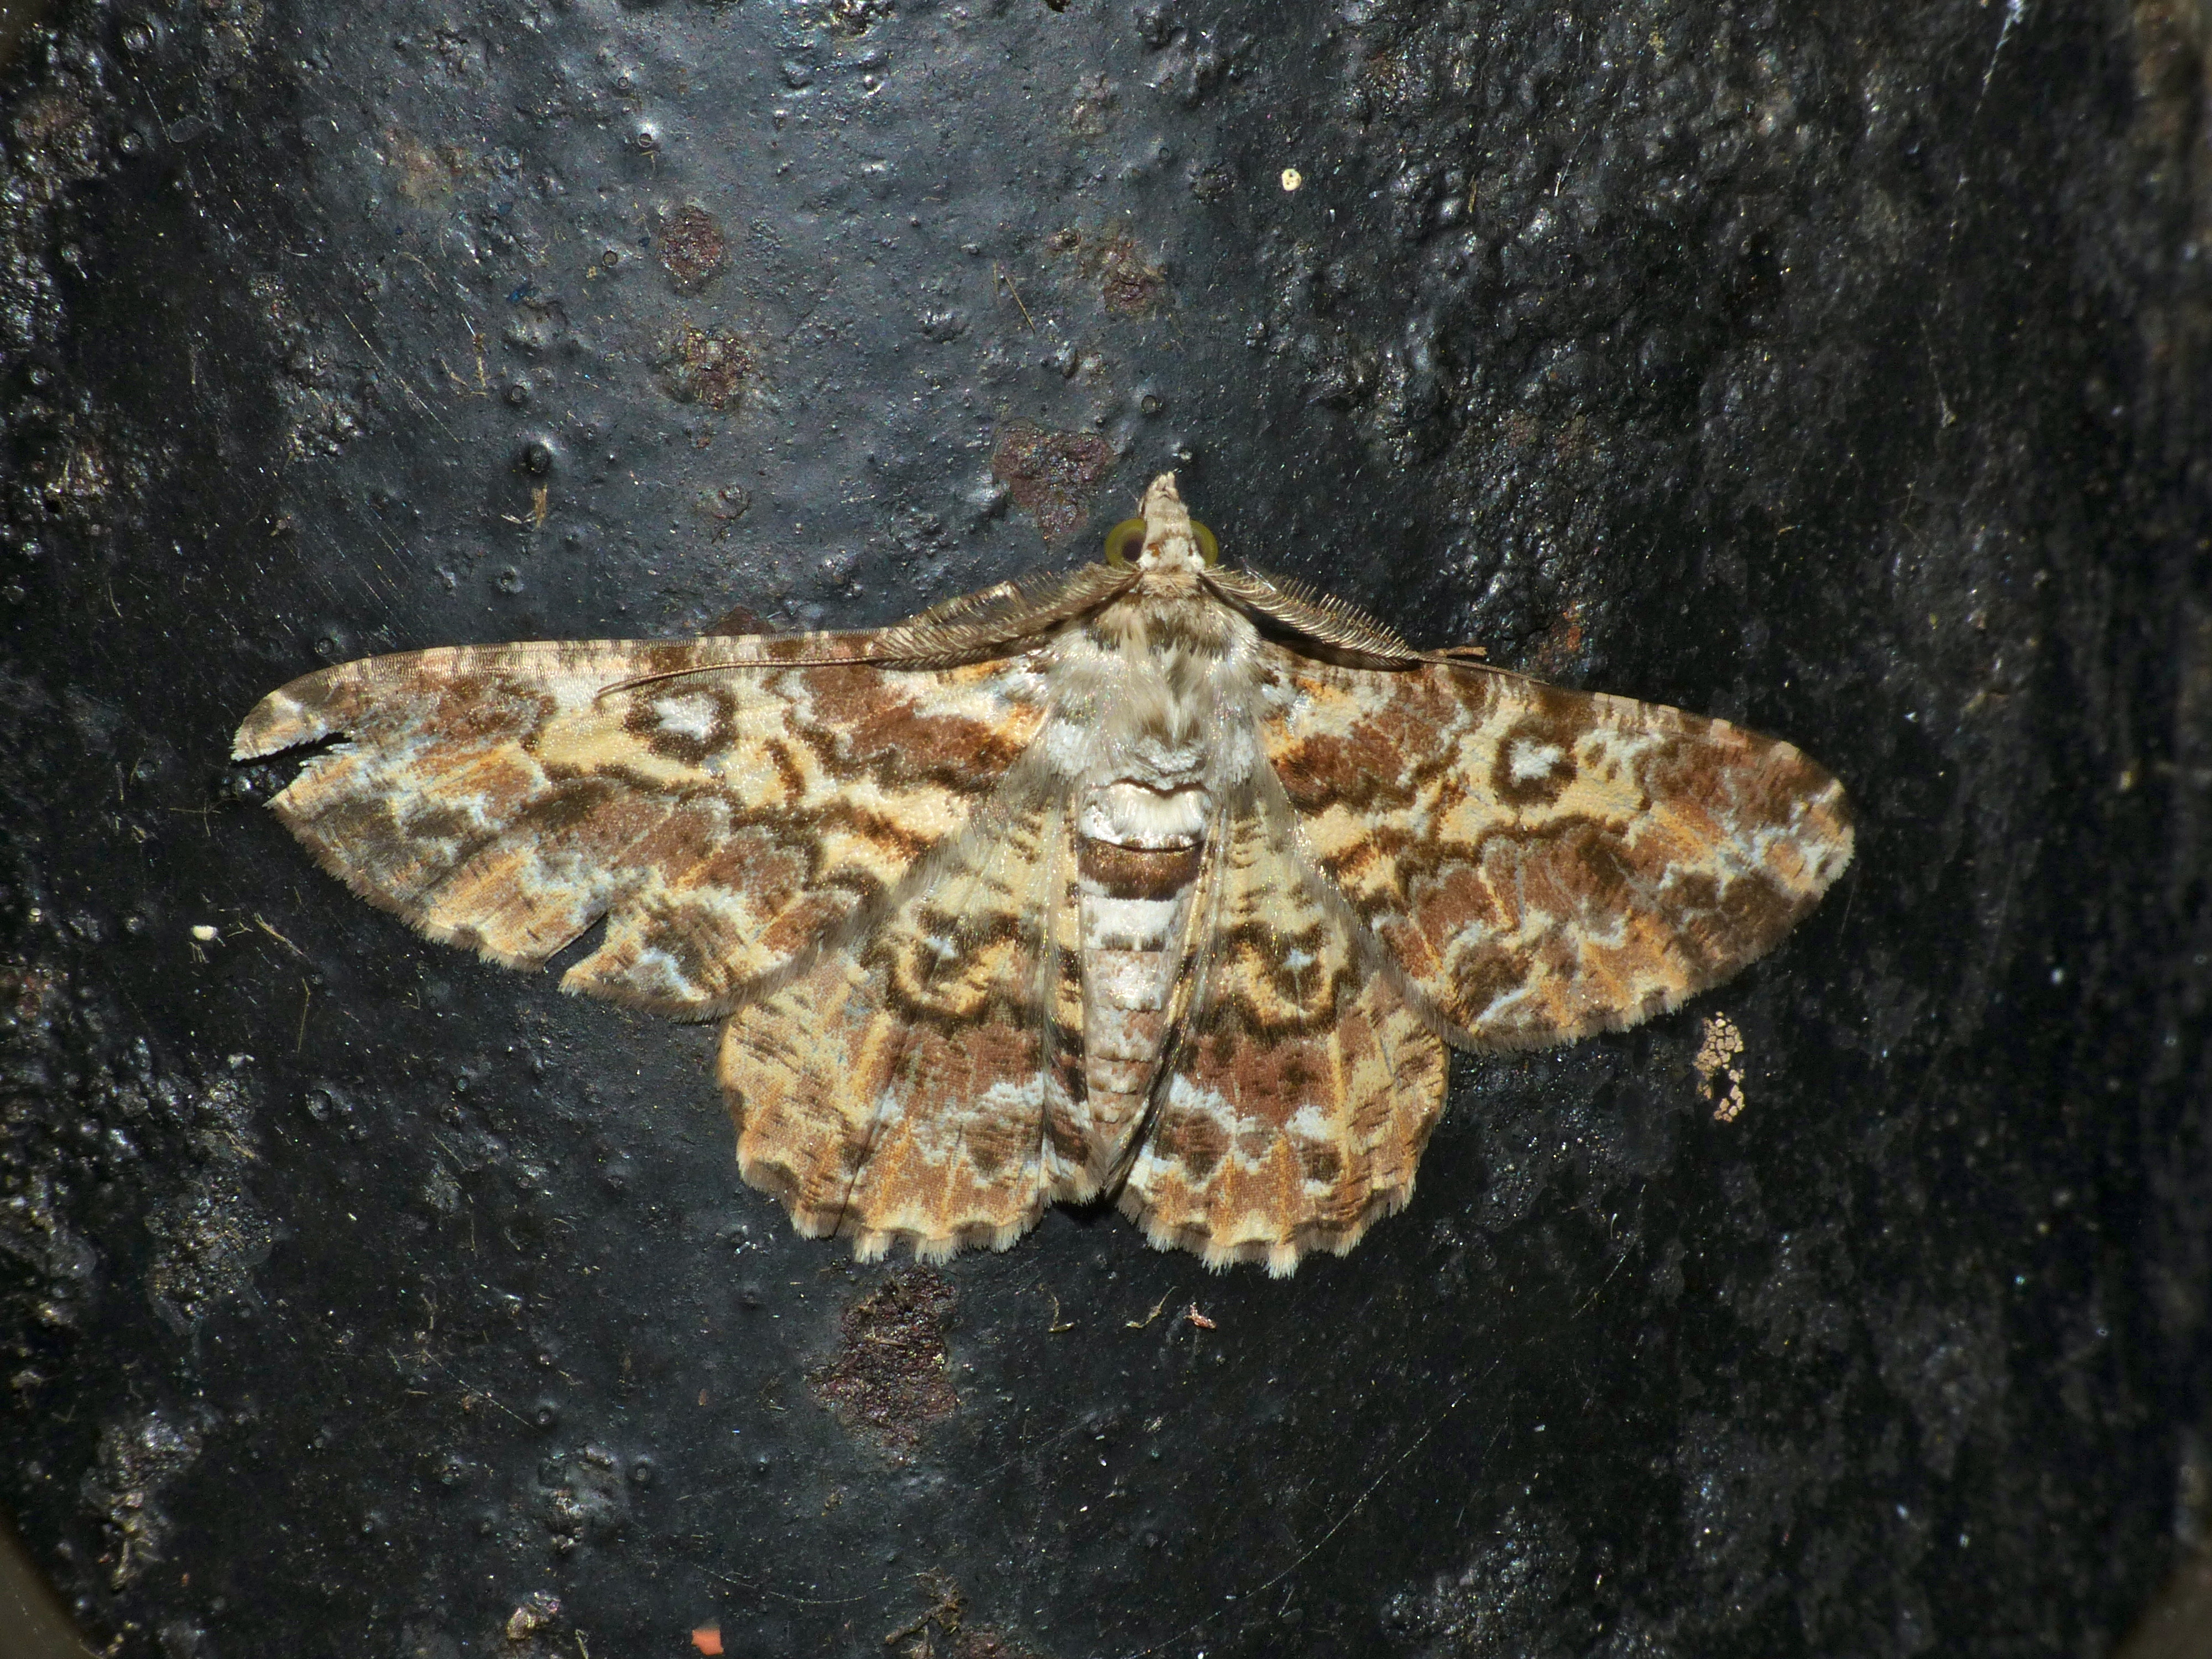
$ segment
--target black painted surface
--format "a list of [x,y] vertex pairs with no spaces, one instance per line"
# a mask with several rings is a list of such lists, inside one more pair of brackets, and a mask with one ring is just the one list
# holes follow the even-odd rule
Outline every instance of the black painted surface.
[[[0,1497],[94,1636],[131,1655],[683,1653],[713,1623],[730,1653],[951,1651],[1683,1655],[2101,1652],[2207,1519],[2207,787],[2212,787],[2212,581],[2206,555],[2203,40],[2191,13],[2124,7],[995,3],[210,4],[76,7],[9,71],[0,319],[6,409],[0,1132]],[[1150,1252],[1118,1218],[1058,1213],[1014,1250],[944,1270],[945,1414],[890,1448],[817,1401],[848,1311],[887,1276],[799,1239],[736,1177],[702,1030],[659,1027],[419,941],[322,877],[258,805],[284,769],[228,769],[228,733],[259,693],[320,661],[433,642],[693,630],[736,603],[776,626],[871,623],[1039,562],[1075,560],[1166,464],[1230,551],[1360,601],[1420,643],[1474,639],[1546,676],[1717,712],[1793,738],[1845,777],[1861,809],[1861,864],[1776,957],[1677,1017],[1550,1055],[1464,1062],[1410,1211],[1285,1284]],[[1107,437],[1119,459],[1080,535],[1048,550],[991,465],[1017,422]],[[1690,1064],[1710,1012],[1747,1038],[1747,1110],[1717,1124]]]

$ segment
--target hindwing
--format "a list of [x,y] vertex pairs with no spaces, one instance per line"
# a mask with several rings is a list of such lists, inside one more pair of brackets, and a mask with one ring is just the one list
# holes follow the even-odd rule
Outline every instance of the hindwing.
[[1237,1261],[1264,1261],[1273,1274],[1288,1273],[1307,1249],[1349,1250],[1374,1219],[1401,1208],[1411,1195],[1417,1163],[1444,1102],[1445,1052],[1392,962],[1302,854],[1291,807],[1273,777],[1262,773],[1223,800],[1208,848],[1176,1036],[1156,1087],[1152,1118],[1127,1175],[1121,1206],[1158,1246],[1190,1248],[1216,1267]]
[[803,1233],[850,1236],[865,1260],[902,1241],[925,1259],[939,1259],[967,1243],[1006,1246],[1029,1227],[1059,1188],[1072,1140],[1065,1047],[1080,1041],[1053,1018],[1061,946],[1054,920],[1066,906],[1073,858],[1065,794],[1036,787],[1040,767],[1026,764],[966,830],[929,854],[882,907],[830,939],[729,1019],[719,1071],[739,1129],[738,1159],[744,1178],[783,1201]]

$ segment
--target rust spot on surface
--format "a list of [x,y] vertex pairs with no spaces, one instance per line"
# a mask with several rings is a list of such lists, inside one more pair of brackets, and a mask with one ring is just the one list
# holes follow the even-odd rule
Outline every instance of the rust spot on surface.
[[1079,527],[1088,515],[1088,495],[1110,471],[1115,457],[1110,442],[1098,434],[1051,431],[1025,422],[1017,422],[1007,428],[993,456],[992,476],[1005,485],[1016,505],[1032,514],[1046,542],[1060,540]]
[[864,34],[878,20],[893,15],[895,9],[892,0],[830,0],[825,10],[824,24],[831,33],[855,40]]
[[1553,617],[1541,638],[1530,648],[1521,665],[1522,671],[1540,679],[1571,675],[1584,666],[1586,640],[1586,608],[1583,599],[1573,598]]
[[1148,258],[1127,229],[1120,228],[1092,237],[1070,228],[1056,233],[1047,244],[1052,252],[1072,258],[1081,273],[1097,283],[1103,309],[1118,316],[1145,316],[1166,308],[1170,297],[1165,269]]
[[757,355],[744,337],[733,331],[712,332],[686,322],[662,339],[655,361],[663,391],[679,403],[699,403],[719,412],[738,404],[757,367]]
[[17,960],[0,963],[0,1036],[7,1036],[42,1021],[63,983],[62,976],[52,969]]
[[719,274],[726,258],[726,242],[718,220],[696,204],[685,204],[662,214],[659,254],[677,292],[689,294],[703,288]]
[[1103,138],[1109,129],[1118,101],[1118,90],[1104,74],[1093,74],[1078,81],[1075,99],[1069,110],[1065,126],[1070,137],[1079,138]]
[[398,191],[407,201],[418,205],[434,202],[447,196],[476,169],[471,158],[457,146],[449,144],[431,148],[406,132],[387,128],[384,159],[398,175]]
[[896,1274],[847,1310],[841,1322],[841,1343],[836,1356],[807,1376],[811,1389],[848,1428],[896,1455],[907,1455],[918,1445],[923,1428],[954,1412],[958,1401],[949,1380],[944,1333],[957,1297],[937,1272],[925,1266]]
[[763,634],[768,631],[763,619],[750,607],[739,605],[732,607],[704,629],[703,632],[708,636],[745,636]]

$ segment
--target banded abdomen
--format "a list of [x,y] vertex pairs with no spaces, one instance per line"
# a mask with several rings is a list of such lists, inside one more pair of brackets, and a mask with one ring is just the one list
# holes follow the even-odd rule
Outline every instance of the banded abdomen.
[[1189,908],[1204,862],[1205,794],[1196,787],[1164,792],[1119,781],[1097,792],[1079,821],[1076,872],[1083,1000],[1084,1065],[1090,1173],[1101,1181],[1121,1162],[1156,1079],[1167,1036],[1178,969],[1187,945]]

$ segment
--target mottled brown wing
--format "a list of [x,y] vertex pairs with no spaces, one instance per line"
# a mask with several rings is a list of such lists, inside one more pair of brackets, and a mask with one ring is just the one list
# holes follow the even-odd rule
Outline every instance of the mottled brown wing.
[[1463,1043],[1480,1048],[1530,1048],[1638,1023],[1726,978],[1774,945],[1849,865],[1854,840],[1841,785],[1795,747],[1727,723],[1615,696],[1560,690],[1503,672],[1442,661],[1395,672],[1336,667],[1271,647],[1262,739],[1312,853],[1358,918],[1380,938]]
[[1411,1195],[1418,1161],[1445,1099],[1444,1043],[1419,1015],[1396,969],[1303,856],[1291,807],[1272,777],[1261,775],[1225,803],[1208,843],[1183,1009],[1145,1139],[1128,1170],[1121,1205],[1157,1247],[1191,1249],[1216,1267],[1237,1261],[1264,1261],[1273,1275],[1288,1274],[1308,1249],[1349,1250],[1373,1221],[1401,1207]]
[[965,1245],[1007,1246],[1028,1229],[1082,1158],[1082,1142],[1069,1131],[1067,1048],[1081,1042],[1054,1015],[1073,857],[1065,789],[1028,765],[964,831],[927,856],[883,909],[794,968],[791,977],[732,1015],[723,1036],[720,1074],[739,1129],[738,1159],[745,1179],[783,1201],[803,1234],[850,1237],[861,1260],[876,1259],[902,1241],[924,1260],[943,1259]]
[[538,965],[605,917],[604,939],[564,975],[562,986],[671,1013],[716,1012],[837,925],[896,890],[920,860],[964,828],[1042,724],[1043,687],[1022,659],[921,670],[865,662],[883,636],[863,634],[645,642],[551,642],[433,650],[351,662],[296,679],[256,706],[236,734],[235,754],[243,759],[331,739],[272,805],[331,873],[428,934],[514,967]]

